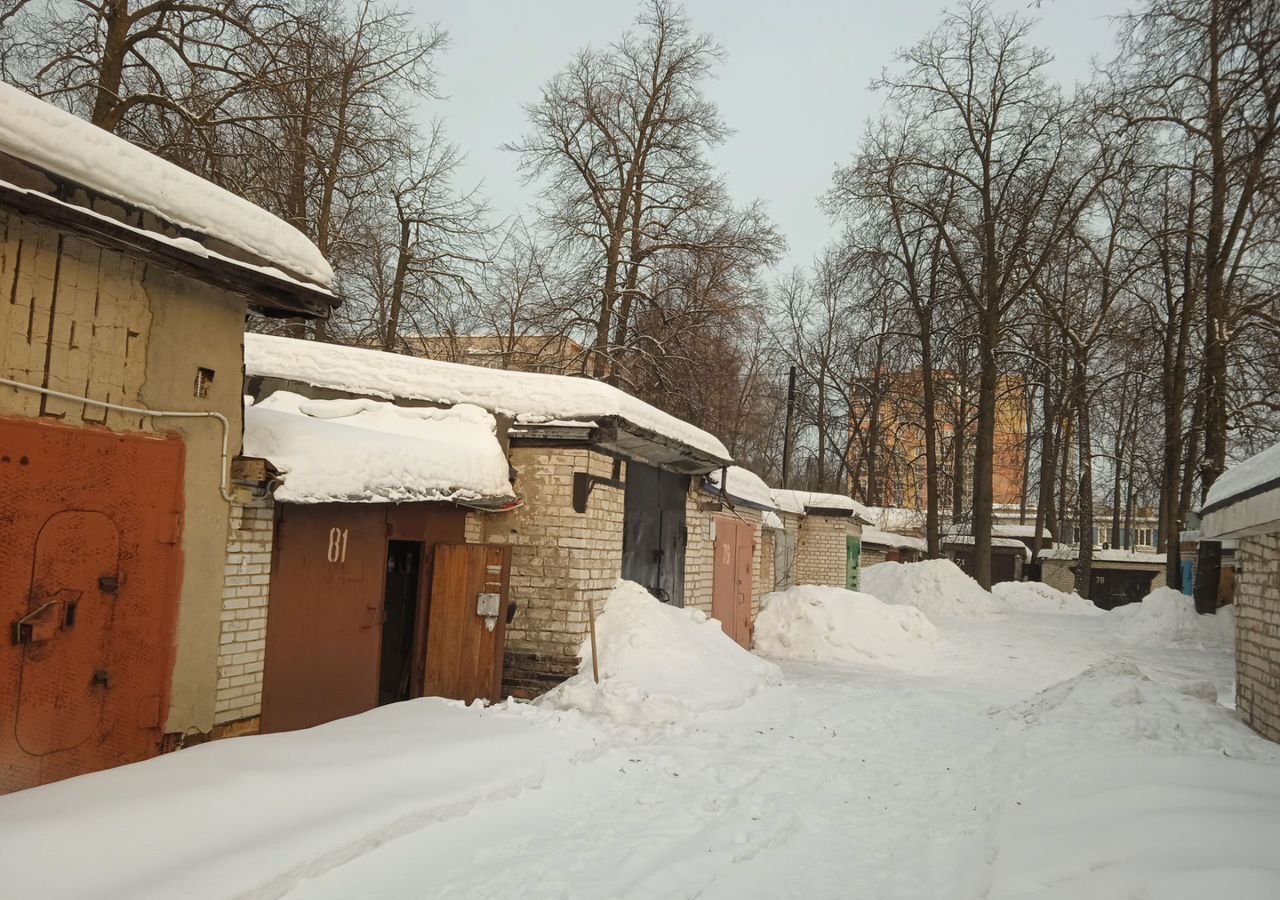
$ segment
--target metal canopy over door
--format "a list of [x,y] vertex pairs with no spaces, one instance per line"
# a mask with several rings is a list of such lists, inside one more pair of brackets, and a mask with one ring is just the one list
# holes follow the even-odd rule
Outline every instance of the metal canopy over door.
[[689,477],[654,468],[633,461],[627,464],[624,510],[624,529],[621,577],[641,584],[659,599],[677,606],[683,606],[684,561],[687,538],[685,512]]
[[715,527],[712,616],[719,620],[725,633],[745,648],[750,649],[752,637],[751,609],[753,590],[752,567],[755,544],[755,528],[746,522],[730,517],[716,517]]
[[509,603],[511,547],[503,545],[440,544],[436,546],[426,638],[424,694],[471,702],[476,699],[500,701],[506,621]]
[[377,705],[383,592],[387,546],[386,508],[380,504],[278,505],[267,629],[261,721],[263,733],[304,728],[371,709]]
[[183,445],[178,439],[24,420],[0,420],[0,522],[5,523],[0,548],[0,613],[6,633],[0,651],[0,793],[147,758],[159,752],[173,666],[173,639],[181,581],[181,523],[183,500]]

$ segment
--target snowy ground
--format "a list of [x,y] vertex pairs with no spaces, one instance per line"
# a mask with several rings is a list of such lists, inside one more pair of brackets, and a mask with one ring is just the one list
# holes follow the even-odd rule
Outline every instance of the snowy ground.
[[[433,776],[411,779],[391,814],[361,837],[322,825],[304,785],[271,796],[268,814],[219,817],[239,838],[213,842],[195,825],[226,792],[190,793],[167,805],[162,778],[155,793],[118,812],[136,817],[118,829],[95,827],[97,873],[56,848],[78,798],[88,804],[113,772],[0,798],[0,860],[9,874],[0,884],[0,897],[288,897],[292,898],[553,897],[1187,898],[1280,896],[1280,860],[1272,846],[1280,828],[1280,748],[1252,735],[1221,704],[1231,697],[1232,660],[1222,641],[1133,642],[1102,617],[1018,613],[984,618],[937,617],[938,651],[912,670],[782,660],[783,682],[761,688],[735,708],[711,710],[666,724],[546,710],[468,710],[423,700],[419,709],[456,718],[466,753],[453,755],[409,727]],[[344,768],[324,760],[327,789],[361,794],[370,775],[355,757]],[[39,883],[13,890],[32,855],[48,860]],[[314,832],[311,853],[300,852],[298,837],[262,849],[278,830]],[[195,847],[176,865],[164,855],[189,837]],[[374,734],[389,743],[403,723],[387,719]],[[474,742],[490,726],[499,753]],[[126,768],[142,781],[152,763]],[[458,770],[442,789],[439,768]],[[374,779],[384,803],[389,779]]]

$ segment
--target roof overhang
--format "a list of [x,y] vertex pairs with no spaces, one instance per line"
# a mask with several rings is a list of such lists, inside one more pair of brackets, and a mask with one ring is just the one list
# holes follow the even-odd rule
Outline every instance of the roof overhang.
[[[766,512],[778,512],[777,506],[767,505],[735,496],[731,489],[727,496],[727,501],[736,507],[741,507]],[[702,491],[715,497],[720,498],[724,495],[719,486],[708,481],[704,481],[701,486]]]
[[1208,540],[1233,539],[1280,531],[1280,479],[1260,485],[1256,489],[1239,494],[1207,507],[1201,513],[1201,539]]
[[154,235],[78,205],[66,202],[44,193],[0,181],[0,203],[31,219],[54,228],[74,230],[77,235],[103,248],[161,261],[176,272],[245,296],[251,307],[265,315],[276,317],[326,318],[340,303],[340,299],[324,289],[288,278],[274,276],[260,267],[243,264],[218,254],[202,255],[186,251],[161,235]]

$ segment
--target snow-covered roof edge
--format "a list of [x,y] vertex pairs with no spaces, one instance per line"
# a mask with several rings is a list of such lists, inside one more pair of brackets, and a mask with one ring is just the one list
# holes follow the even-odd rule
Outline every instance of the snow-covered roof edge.
[[1203,536],[1209,540],[1228,536],[1241,537],[1280,530],[1280,442],[1230,468],[1215,481],[1208,493],[1201,511]]
[[0,81],[0,151],[95,192],[149,212],[181,228],[213,238],[251,254],[276,267],[326,288],[332,285],[334,271],[315,245],[300,231],[264,209],[113,134],[6,83]]
[[495,413],[519,418],[522,422],[567,420],[578,422],[614,417],[724,464],[732,461],[727,449],[711,434],[609,384],[589,378],[484,368],[380,351],[260,334],[245,334],[245,373],[250,376],[272,377],[370,397],[410,399],[445,404],[470,403]]
[[908,548],[923,551],[927,551],[927,542],[921,538],[899,534],[873,527],[864,527],[861,536],[861,543],[865,545],[869,544],[897,548]]
[[[771,490],[759,476],[744,467],[736,466],[728,466],[727,479],[727,493],[729,498],[737,502],[765,511],[776,511],[777,507],[773,499]],[[707,475],[707,488],[714,493],[720,493],[720,481],[723,470],[717,469]]]

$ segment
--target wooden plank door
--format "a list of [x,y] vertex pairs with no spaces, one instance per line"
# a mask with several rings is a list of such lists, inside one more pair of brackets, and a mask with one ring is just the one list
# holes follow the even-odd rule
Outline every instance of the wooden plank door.
[[[430,601],[427,622],[424,694],[469,702],[478,698],[495,702],[501,699],[501,681],[509,591],[511,548],[505,545],[440,544],[435,547]],[[496,595],[495,616],[485,617],[478,612],[483,595]]]
[[735,536],[734,579],[735,602],[734,613],[734,636],[740,645],[747,649],[751,648],[753,627],[752,615],[753,582],[752,571],[755,543],[755,528],[747,523],[740,521],[736,523]]
[[755,528],[733,517],[717,517],[715,521],[716,535],[714,545],[712,616],[718,620],[726,634],[743,646],[750,649],[752,628],[751,611],[753,588],[752,569],[755,535]]
[[261,728],[264,733],[305,728],[372,709],[377,705],[383,592],[387,545],[387,512],[383,504],[280,504],[276,531],[266,641]]

